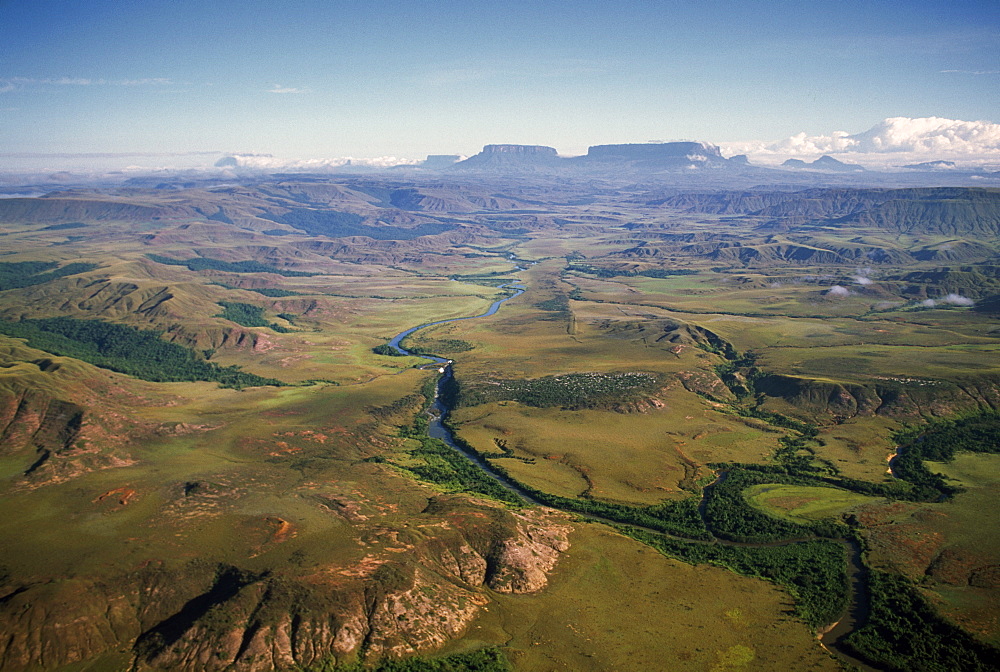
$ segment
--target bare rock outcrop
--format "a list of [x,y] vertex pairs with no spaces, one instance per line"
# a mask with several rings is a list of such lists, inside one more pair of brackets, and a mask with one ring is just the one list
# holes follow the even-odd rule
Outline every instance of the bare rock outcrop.
[[548,573],[555,565],[561,552],[570,547],[567,538],[570,526],[546,524],[539,519],[526,516],[518,516],[517,534],[500,542],[492,556],[494,570],[488,580],[488,585],[494,590],[504,593],[527,593],[539,591],[547,585]]
[[304,575],[286,568],[258,572],[200,560],[170,567],[154,561],[125,575],[103,580],[82,578],[22,585],[0,584],[0,669],[52,668],[86,661],[111,651],[131,651],[133,671],[209,672],[213,671],[264,672],[352,660],[359,655],[375,658],[396,658],[437,649],[466,630],[490,599],[484,587],[506,593],[525,593],[544,589],[561,552],[567,549],[570,526],[564,514],[538,510],[517,513],[455,495],[432,499],[422,526],[367,526],[358,541],[368,554],[354,563],[323,565]]

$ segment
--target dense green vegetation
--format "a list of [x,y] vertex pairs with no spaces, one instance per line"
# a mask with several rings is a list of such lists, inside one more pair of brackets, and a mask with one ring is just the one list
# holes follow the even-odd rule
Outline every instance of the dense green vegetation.
[[41,229],[43,231],[54,231],[84,228],[88,225],[82,222],[68,222],[66,223],[59,223],[46,226]]
[[157,263],[168,265],[184,266],[192,271],[213,270],[237,273],[271,273],[287,277],[311,277],[319,274],[315,273],[285,270],[255,261],[228,262],[206,257],[198,257],[186,260],[178,260],[155,254],[146,254],[147,258]]
[[422,657],[416,657],[403,660],[383,660],[370,666],[360,662],[348,665],[324,664],[307,668],[306,672],[512,672],[513,669],[499,648],[492,647],[473,652],[454,654],[439,658],[430,659]]
[[445,390],[445,398],[459,406],[473,406],[496,401],[510,400],[537,407],[551,407],[555,406],[572,409],[605,407],[638,400],[654,392],[660,384],[660,379],[654,374],[642,372],[624,372],[620,373],[578,373],[523,380],[499,380],[458,382],[450,383]]
[[922,453],[919,446],[909,446],[901,451],[892,461],[892,471],[896,477],[913,485],[916,489],[912,498],[916,501],[936,501],[943,498],[949,498],[961,490],[957,487],[947,484],[943,476],[939,474],[931,472],[924,463]]
[[373,353],[384,356],[400,357],[407,356],[386,343],[375,346],[372,350]]
[[320,235],[332,237],[364,236],[378,240],[410,240],[422,236],[438,234],[453,229],[451,225],[436,222],[422,224],[413,228],[404,228],[388,225],[372,226],[361,224],[364,218],[358,214],[326,210],[294,209],[280,215],[263,215],[273,221],[285,224],[305,232],[310,235]]
[[871,601],[870,617],[865,625],[849,635],[846,642],[858,655],[877,664],[884,669],[900,672],[924,672],[979,671],[996,670],[996,663],[1000,658],[1000,651],[981,642],[937,615],[916,590],[905,578],[879,571],[872,571],[869,578]]
[[614,269],[597,267],[585,264],[571,264],[567,266],[567,270],[596,276],[602,278],[627,277],[632,277],[641,276],[655,278],[664,278],[672,276],[689,275],[693,275],[698,273],[698,271],[689,269],[669,269],[655,268],[638,270],[624,269]]
[[427,419],[423,414],[418,414],[412,425],[400,428],[400,436],[419,442],[419,446],[409,452],[410,457],[421,462],[417,464],[397,465],[421,479],[454,491],[474,493],[487,496],[511,504],[522,505],[523,501],[514,493],[507,489],[469,460],[441,440],[432,438],[427,435]]
[[536,308],[547,312],[560,313],[560,317],[569,315],[569,298],[565,295],[561,294],[552,298],[540,301],[534,304]]
[[496,287],[519,282],[517,278],[511,277],[505,272],[495,272],[473,275],[464,275],[456,274],[449,276],[450,279],[465,283],[474,284],[492,287]]
[[98,264],[79,262],[71,263],[57,269],[58,262],[45,262],[27,261],[25,262],[8,262],[0,263],[0,291],[21,288],[43,284],[62,277],[86,272],[98,268]]
[[230,290],[239,290],[257,293],[270,298],[281,298],[295,296],[302,296],[304,293],[276,288],[251,288],[239,287],[223,283],[212,283]]
[[597,517],[618,523],[640,526],[668,534],[692,539],[705,540],[711,539],[711,535],[706,528],[699,513],[697,499],[670,500],[654,505],[643,507],[608,502],[587,498],[568,498],[543,492],[522,484],[521,487],[531,494],[534,499],[546,505],[563,510]]
[[471,351],[474,347],[472,343],[464,340],[447,338],[439,339],[415,338],[410,337],[404,338],[400,345],[402,348],[415,355],[436,356],[444,354],[453,354]]
[[813,535],[836,538],[848,533],[842,525],[829,521],[821,521],[808,525],[799,525],[777,519],[755,509],[746,502],[743,493],[750,485],[780,483],[796,485],[815,485],[819,483],[773,470],[760,471],[735,468],[727,472],[708,492],[705,510],[706,521],[714,534],[725,539],[741,542],[764,542],[807,537]]
[[901,445],[917,448],[924,459],[943,462],[951,461],[956,451],[965,451],[985,453],[1000,453],[1000,414],[991,410],[960,418],[937,420],[923,427],[907,426],[893,435],[893,439]]
[[224,367],[202,360],[193,350],[162,340],[160,332],[99,321],[58,317],[14,322],[0,321],[0,333],[16,338],[25,338],[29,346],[60,356],[73,357],[97,366],[154,382],[196,381],[217,382],[224,387],[236,388],[271,385],[282,385],[280,381],[245,372],[234,366]]
[[743,575],[767,579],[785,588],[795,600],[795,613],[813,628],[835,622],[846,607],[849,592],[845,566],[845,549],[842,543],[829,540],[815,540],[776,546],[753,547],[685,542],[634,528],[621,528],[624,533],[672,557],[694,564],[710,564],[720,566]]
[[894,434],[893,438],[901,447],[898,455],[892,461],[893,474],[915,486],[915,499],[927,501],[949,498],[960,492],[960,488],[948,484],[942,475],[930,472],[923,460],[950,462],[958,450],[983,453],[1000,453],[1000,415],[992,410],[957,419],[937,420],[923,427],[907,426]]
[[223,312],[217,316],[243,326],[252,327],[268,327],[279,333],[287,333],[291,330],[276,323],[268,322],[264,317],[264,308],[246,303],[220,301],[219,305],[223,306]]

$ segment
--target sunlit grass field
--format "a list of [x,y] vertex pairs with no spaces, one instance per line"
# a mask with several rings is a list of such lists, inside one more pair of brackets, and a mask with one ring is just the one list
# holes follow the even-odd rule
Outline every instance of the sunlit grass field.
[[843,514],[862,504],[871,502],[874,498],[835,488],[773,484],[760,484],[749,487],[744,493],[744,497],[756,508],[768,514],[793,523],[803,523],[830,518],[838,518]]
[[595,525],[581,525],[573,535],[571,547],[553,573],[549,587],[538,595],[500,596],[474,624],[464,639],[448,648],[456,650],[503,642],[517,670],[533,672],[564,669],[598,672],[609,670],[747,670],[756,669],[839,670],[839,664],[815,644],[810,630],[786,615],[791,603],[786,595],[767,582],[740,577],[719,568],[685,565]]
[[[524,380],[561,374],[641,372],[662,382],[639,402],[578,410],[498,401],[456,408],[450,418],[460,436],[515,478],[546,493],[638,505],[697,497],[718,463],[772,464],[779,440],[793,432],[735,412],[757,399],[736,399],[715,375],[725,356],[691,334],[706,329],[739,352],[754,351],[761,374],[789,375],[819,385],[895,386],[927,397],[969,378],[1000,375],[1000,335],[995,317],[953,306],[924,309],[889,282],[872,287],[851,279],[857,268],[725,268],[695,255],[645,260],[618,254],[657,233],[623,229],[626,220],[685,227],[705,234],[751,232],[707,218],[700,223],[637,206],[634,218],[608,208],[580,206],[552,212],[567,219],[555,226],[484,248],[423,249],[400,262],[347,263],[316,252],[274,253],[279,262],[323,274],[305,278],[188,270],[144,260],[145,244],[113,242],[138,229],[112,222],[70,251],[65,234],[14,228],[8,241],[93,258],[100,270],[0,299],[0,311],[11,318],[63,314],[165,329],[215,361],[292,384],[286,387],[230,390],[208,383],[144,383],[59,357],[61,369],[43,373],[35,361],[47,356],[0,336],[0,391],[26,384],[53,397],[84,394],[87,381],[99,380],[117,390],[105,410],[124,432],[88,447],[115,457],[41,486],[21,477],[37,456],[30,450],[0,456],[0,475],[10,486],[0,497],[5,570],[37,582],[123,574],[154,558],[177,566],[194,559],[320,581],[321,567],[356,565],[363,554],[361,537],[384,540],[427,523],[429,502],[451,488],[419,482],[408,470],[417,440],[400,438],[421,406],[420,388],[435,373],[416,369],[425,359],[376,355],[372,350],[403,330],[428,322],[478,315],[505,293],[478,282],[459,282],[448,276],[497,274],[521,279],[529,289],[491,317],[436,326],[420,333],[431,343],[455,339],[472,348],[454,354],[457,381]],[[680,564],[595,524],[574,523],[573,544],[554,569],[549,587],[533,596],[489,593],[490,607],[445,652],[503,644],[518,670],[676,669],[681,670],[839,669],[804,625],[790,616],[791,598],[772,585],[718,569]],[[755,507],[791,523],[855,515],[871,523],[869,559],[910,575],[944,613],[997,642],[996,585],[960,573],[998,565],[1000,539],[991,533],[1000,465],[994,456],[960,455],[953,463],[928,465],[966,488],[953,501],[933,504],[892,503],[831,488],[763,484],[743,493]],[[901,417],[869,413],[846,418],[793,398],[768,397],[761,407],[816,424],[815,456],[844,476],[881,482]],[[290,331],[235,326],[218,317],[219,301],[251,302]],[[254,253],[245,239],[230,240],[202,221],[200,255],[240,260]],[[565,269],[571,263],[596,263],[621,268],[696,269],[694,275],[598,277]],[[100,303],[80,289],[100,276],[143,297]],[[181,227],[158,232],[160,249],[179,259],[194,255]],[[147,297],[166,287],[174,295],[161,311],[142,308]],[[955,411],[946,404],[910,412],[906,421]],[[300,293],[275,299],[247,290],[261,287]],[[710,390],[688,384],[692,376],[718,384]],[[832,282],[846,282],[842,297],[828,294]],[[508,255],[535,262],[519,272]],[[329,508],[332,501],[346,502],[347,517]],[[869,235],[871,244],[907,244]],[[816,243],[839,241],[824,231]]]

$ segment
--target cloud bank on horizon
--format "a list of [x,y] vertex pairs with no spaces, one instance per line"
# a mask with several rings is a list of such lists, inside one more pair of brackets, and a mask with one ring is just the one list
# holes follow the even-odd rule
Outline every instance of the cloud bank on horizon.
[[397,166],[418,164],[421,160],[416,160],[393,156],[386,156],[370,158],[346,157],[307,159],[290,159],[275,157],[268,154],[247,154],[236,153],[227,156],[215,163],[215,168],[238,168],[264,171],[275,170],[287,170],[299,172],[321,172],[351,166],[356,166],[374,168],[389,168]]
[[[854,134],[843,131],[834,131],[827,135],[808,135],[805,131],[776,142],[760,141],[745,143],[718,143],[728,155],[747,154],[754,163],[774,166],[787,158],[816,158],[822,155],[838,155],[843,161],[860,163],[870,167],[890,167],[904,164],[943,160],[954,161],[960,167],[975,167],[987,165],[1000,165],[1000,124],[988,121],[967,121],[937,117],[889,117],[865,131]],[[376,168],[418,164],[422,159],[410,159],[393,156],[369,158],[345,157],[306,159],[277,157],[270,155],[235,153],[216,166],[256,170],[326,171],[352,165]]]
[[[903,165],[937,161],[952,161],[956,168],[1000,168],[1000,123],[982,120],[968,121],[938,117],[890,117],[859,133],[836,131],[816,136],[801,132],[779,141],[709,142],[720,146],[726,156],[746,154],[754,165],[775,166],[789,158],[815,159],[822,155],[834,155],[844,162],[861,164],[869,168],[892,169]],[[292,172],[338,172],[346,168],[380,169],[421,163],[425,157],[408,158],[392,155],[373,157],[343,156],[311,158],[242,152],[202,151],[179,152],[63,153],[0,153],[0,173],[42,173],[62,170],[82,174],[113,170],[134,174],[183,170],[211,171]],[[272,93],[302,93],[307,91],[285,87],[275,84]],[[209,155],[224,156],[214,164],[205,160]]]
[[[834,131],[826,135],[812,135],[802,132],[777,142],[759,141],[744,143],[718,143],[728,155],[747,154],[753,162],[766,165],[776,165],[789,158],[816,158],[822,155],[836,155],[846,162],[854,162],[875,168],[940,160],[953,161],[960,167],[975,167],[987,165],[1000,165],[1000,124],[989,121],[968,121],[935,117],[912,118],[891,116],[863,132],[852,134],[845,131]],[[388,156],[369,158],[346,157],[314,159],[285,159],[269,155],[233,154],[228,160],[228,166],[256,170],[324,171],[349,165],[383,168],[420,163],[416,160]]]
[[873,165],[887,165],[901,162],[943,160],[957,160],[969,165],[1000,162],[1000,124],[988,121],[967,121],[935,117],[912,118],[906,117],[887,118],[865,131],[854,134],[843,131],[834,131],[827,135],[812,135],[802,132],[777,142],[721,143],[730,155],[743,153],[760,162],[772,164],[788,158],[817,157],[821,155],[847,155],[847,159]]

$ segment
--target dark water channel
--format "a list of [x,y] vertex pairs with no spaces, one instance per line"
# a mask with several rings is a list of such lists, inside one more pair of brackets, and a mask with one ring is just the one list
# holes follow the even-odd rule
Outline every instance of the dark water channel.
[[[500,285],[499,289],[513,289],[515,293],[494,302],[487,311],[479,315],[455,318],[425,323],[402,332],[389,341],[389,345],[401,354],[423,358],[432,363],[425,368],[437,367],[441,374],[436,387],[434,400],[429,412],[428,436],[442,441],[462,455],[506,489],[514,493],[529,504],[553,508],[551,504],[544,504],[535,498],[529,490],[497,469],[486,459],[455,441],[452,433],[444,422],[450,410],[443,400],[443,391],[453,378],[451,360],[431,355],[417,355],[402,348],[399,343],[411,334],[428,327],[464,320],[476,319],[495,315],[502,305],[525,291],[525,287],[519,283]],[[853,656],[843,643],[844,639],[865,622],[870,611],[870,596],[867,583],[867,570],[862,562],[860,546],[854,540],[840,539],[840,543],[844,546],[847,564],[846,571],[849,588],[848,608],[843,616],[824,630],[819,638],[824,647],[855,668],[872,672],[877,672],[881,669]],[[705,541],[674,536],[654,529],[631,525],[640,529],[689,543],[715,544],[756,548],[783,546],[810,540],[815,537],[769,542],[750,543],[729,541],[716,538]],[[722,472],[714,483],[704,488],[699,510],[704,521],[707,500],[714,485],[726,478],[727,472]],[[620,522],[594,515],[569,511],[585,519],[619,526]]]

